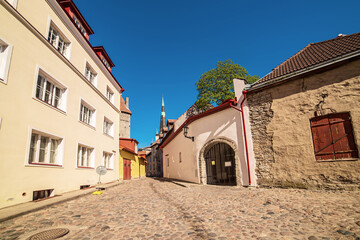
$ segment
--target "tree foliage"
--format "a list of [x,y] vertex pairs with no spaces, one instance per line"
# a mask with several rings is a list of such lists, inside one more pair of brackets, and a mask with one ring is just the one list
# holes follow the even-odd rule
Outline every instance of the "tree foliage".
[[245,79],[248,83],[252,83],[256,81],[259,77],[255,75],[251,77],[248,73],[246,69],[230,60],[226,60],[224,61],[219,61],[214,69],[204,73],[196,83],[198,94],[196,104],[199,109],[204,109],[210,104],[220,105],[223,101],[229,99],[233,99],[235,95],[234,96],[233,78],[241,79]]

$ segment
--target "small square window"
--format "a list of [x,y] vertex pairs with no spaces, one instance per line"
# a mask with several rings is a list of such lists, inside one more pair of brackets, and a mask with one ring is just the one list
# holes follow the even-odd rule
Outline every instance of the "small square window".
[[12,52],[12,46],[0,38],[0,82],[6,83],[8,78],[8,74],[10,65],[10,61]]
[[96,112],[94,108],[93,108],[88,104],[86,102],[82,101],[81,103],[80,112],[80,121],[81,121],[91,126],[95,127],[95,112]]
[[78,147],[77,164],[77,166],[80,168],[93,168],[94,166],[94,148],[89,147],[84,145],[80,145],[79,143]]
[[108,100],[112,103],[114,103],[114,92],[108,87],[107,86],[106,92],[106,96]]
[[48,33],[48,38],[47,38],[50,44],[52,44],[60,53],[66,57],[70,56],[69,55],[69,50],[70,42],[60,31],[55,25],[52,21],[50,24],[50,25]]
[[42,71],[40,69],[39,74],[37,80],[35,95],[36,98],[50,105],[63,111],[67,110],[66,109],[66,88],[64,87],[55,80],[51,78]]
[[58,165],[56,166],[62,165],[62,151],[63,153],[62,139],[58,137],[52,136],[48,134],[36,131],[32,131],[30,142],[28,161],[29,164],[48,165]]
[[93,68],[87,63],[85,69],[85,78],[89,80],[89,82],[95,86],[97,85],[97,74]]
[[109,118],[104,117],[103,131],[105,134],[113,137],[114,135],[114,128],[113,124],[114,126],[113,122],[108,119]]
[[113,154],[108,152],[103,152],[103,166],[104,166],[108,169],[112,169],[114,168],[113,163]]

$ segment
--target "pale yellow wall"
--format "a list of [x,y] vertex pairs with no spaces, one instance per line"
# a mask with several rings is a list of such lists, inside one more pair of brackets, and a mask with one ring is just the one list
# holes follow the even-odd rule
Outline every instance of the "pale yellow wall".
[[[84,76],[85,72],[86,60],[97,73],[97,88],[105,97],[107,86],[115,93],[117,91],[115,86],[108,80],[105,74],[108,70],[101,68],[103,64],[96,56],[95,60],[87,53],[83,46],[82,46],[69,28],[53,10],[46,0],[18,0],[18,5],[17,10],[47,39],[50,23],[50,19],[71,42],[71,51],[69,60]],[[120,103],[120,95],[114,93],[114,106],[119,109]],[[49,0],[49,2],[57,2],[54,0]],[[94,29],[94,35],[97,33]],[[111,53],[107,53],[111,56]],[[91,41],[91,34],[90,39]]]
[[[114,152],[114,170],[109,170],[106,175],[101,178],[103,183],[113,181],[119,178],[118,153],[118,139],[103,134],[103,120],[105,116],[114,122],[114,136],[118,136],[119,130],[118,112],[92,88],[73,70],[49,47],[5,9],[2,1],[0,5],[0,22],[5,23],[0,29],[0,37],[13,46],[8,79],[6,84],[0,83],[0,116],[2,120],[0,131],[0,173],[1,177],[0,208],[32,200],[32,192],[36,190],[55,189],[55,194],[60,194],[64,192],[79,189],[80,185],[95,185],[99,179],[94,169],[77,169],[77,152],[78,144],[81,143],[95,148],[95,167],[102,164],[103,151]],[[51,167],[27,166],[31,128],[62,137],[64,142],[64,155],[62,167]],[[88,55],[76,42],[49,7],[46,1],[36,1],[18,0],[18,10],[37,28],[40,33],[45,34],[49,14],[56,21],[58,25],[72,42],[71,62],[82,72],[84,59],[90,59]],[[68,88],[66,113],[61,112],[41,102],[34,97],[38,68],[40,67]],[[79,121],[80,103],[81,98],[96,108],[96,128],[91,128]],[[111,83],[102,76],[97,82],[101,92],[105,94],[103,89],[106,82]],[[116,99],[120,99],[120,93],[113,88]],[[26,196],[21,195],[26,192]]]

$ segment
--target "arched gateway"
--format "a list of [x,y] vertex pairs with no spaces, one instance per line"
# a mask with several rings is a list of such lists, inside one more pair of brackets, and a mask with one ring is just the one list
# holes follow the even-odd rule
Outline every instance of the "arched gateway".
[[222,139],[215,139],[208,142],[202,149],[200,153],[200,168],[201,182],[205,184],[228,185],[238,185],[240,182],[239,172],[240,173],[238,165],[236,159],[238,159],[236,151],[236,147],[234,143],[230,140],[221,138]]

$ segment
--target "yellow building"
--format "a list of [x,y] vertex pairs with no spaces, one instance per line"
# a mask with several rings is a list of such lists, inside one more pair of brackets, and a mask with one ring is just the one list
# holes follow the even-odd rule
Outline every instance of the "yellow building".
[[145,167],[146,163],[146,159],[143,155],[138,153],[138,143],[135,139],[127,138],[119,138],[119,147],[120,151],[119,158],[119,173],[120,179],[127,180],[139,178],[146,177]]
[[113,161],[119,158],[118,149],[120,99],[123,89],[111,73],[111,69],[114,65],[103,47],[93,47],[88,40],[93,31],[71,0],[0,0],[0,169],[0,208],[49,196],[53,196],[89,185],[95,185],[99,179],[94,168],[104,164],[109,170],[102,178],[102,182],[110,182],[118,179],[119,175],[118,161]]

